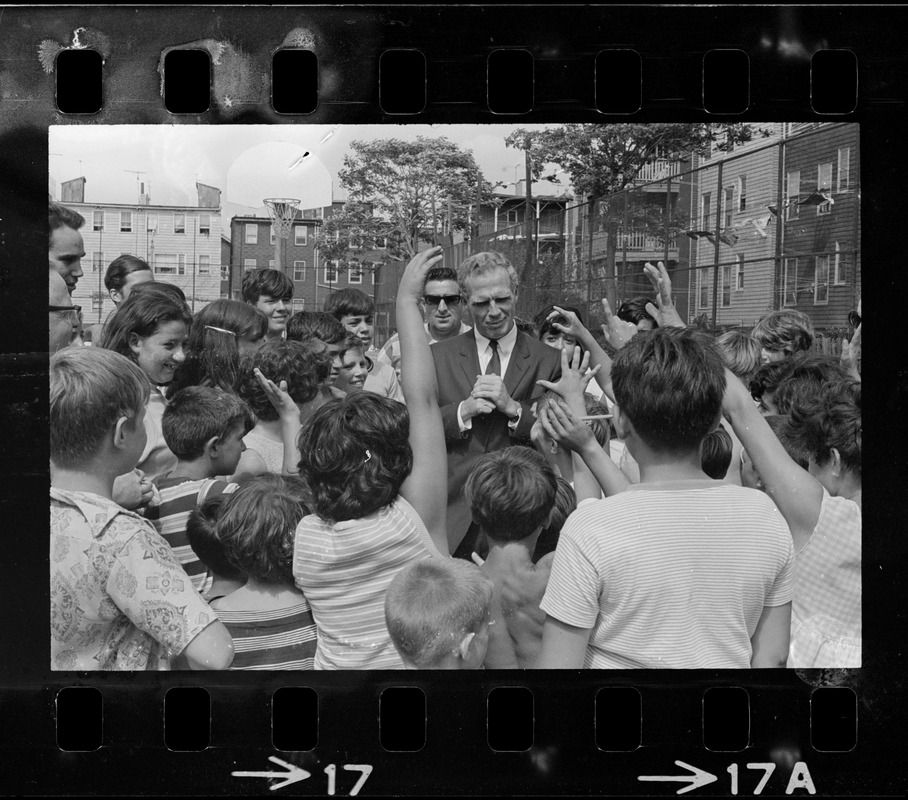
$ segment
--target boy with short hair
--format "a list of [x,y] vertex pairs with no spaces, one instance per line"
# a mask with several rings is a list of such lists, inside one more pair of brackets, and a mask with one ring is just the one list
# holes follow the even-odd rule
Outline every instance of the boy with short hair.
[[701,442],[720,421],[725,380],[724,367],[710,337],[693,329],[660,328],[644,336],[636,336],[619,352],[610,370],[615,399],[612,424],[640,466],[641,481],[612,496],[585,504],[569,518],[559,540],[542,608],[547,613],[539,668],[707,668],[784,667],[788,653],[793,583],[793,548],[786,523],[768,496],[724,482],[709,480],[701,469]]
[[196,591],[166,543],[147,520],[114,504],[112,497],[114,478],[134,468],[145,446],[144,408],[149,396],[148,379],[135,363],[112,351],[99,348],[66,348],[53,355],[50,364],[50,440],[51,474],[50,506],[51,620],[51,665],[54,670],[168,670],[172,659],[181,655],[192,669],[226,669],[233,660],[233,642],[226,629]]
[[204,596],[209,602],[227,595],[244,585],[246,581],[245,576],[228,562],[223,544],[218,535],[217,524],[224,510],[227,501],[232,493],[215,495],[208,498],[190,513],[186,527],[186,533],[189,544],[199,558],[209,569],[212,574],[212,584]]
[[390,638],[407,669],[480,669],[485,658],[490,630],[493,596],[493,582],[477,567],[463,559],[424,559],[412,563],[400,571],[390,583],[385,596],[385,615]]
[[271,341],[279,340],[284,338],[290,312],[289,307],[294,291],[293,281],[282,272],[271,268],[249,270],[243,275],[242,296],[244,301],[262,311],[268,319],[269,323],[266,340]]
[[493,581],[511,645],[521,668],[533,668],[539,653],[545,616],[539,606],[547,585],[553,554],[547,555],[534,565],[532,558],[538,538],[551,513],[557,493],[557,480],[554,470],[544,458],[533,449],[517,446],[486,454],[467,478],[464,494],[473,518],[488,541],[489,551],[481,568]]
[[374,329],[374,304],[372,298],[360,290],[345,288],[329,294],[324,302],[324,311],[332,315],[352,334],[361,340],[367,364],[367,373],[364,389],[404,403],[404,397],[396,372],[391,365],[375,361],[379,353],[371,348]]
[[194,551],[187,536],[187,523],[191,512],[211,497],[234,492],[239,484],[214,479],[216,476],[233,474],[245,449],[243,438],[255,424],[254,416],[244,402],[234,394],[215,387],[194,386],[179,390],[169,402],[162,418],[163,435],[168,446],[177,458],[177,465],[169,475],[155,479],[155,483],[160,495],[160,502],[148,508],[147,517],[167,542],[186,571],[197,591],[204,594],[210,590],[214,574]]

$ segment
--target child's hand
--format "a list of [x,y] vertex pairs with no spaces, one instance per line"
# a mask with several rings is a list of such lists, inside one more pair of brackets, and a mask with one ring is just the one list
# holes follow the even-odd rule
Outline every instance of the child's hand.
[[544,429],[550,438],[562,446],[574,452],[580,453],[592,444],[597,444],[592,430],[565,405],[559,402],[549,404],[544,410],[540,420]]
[[854,377],[860,380],[860,373],[858,368],[861,352],[861,323],[856,328],[850,343],[843,338],[841,344],[841,361]]
[[656,293],[658,306],[648,302],[645,307],[646,312],[655,319],[660,327],[686,327],[673,304],[671,279],[662,261],[659,261],[657,267],[648,262],[644,265],[644,273],[649,279]]
[[418,253],[409,262],[401,277],[398,289],[398,298],[408,297],[417,301],[422,299],[424,291],[425,278],[428,271],[443,259],[442,247],[437,246]]
[[146,478],[143,472],[137,468],[116,478],[113,485],[113,501],[118,505],[127,510],[135,510],[148,504],[154,496],[154,488],[150,480]]
[[616,350],[618,350],[625,346],[638,331],[637,327],[632,323],[627,322],[614,315],[606,298],[602,298],[601,303],[606,321],[602,328],[603,333],[607,342]]
[[299,420],[299,409],[296,403],[288,393],[286,380],[282,380],[279,386],[263,375],[259,369],[255,368],[254,373],[260,385],[274,408],[282,419],[294,419]]
[[570,364],[569,362],[566,347],[561,349],[561,379],[556,383],[538,379],[537,384],[556,393],[568,402],[580,400],[582,404],[583,394],[591,380],[599,370],[599,365],[587,372],[590,356],[588,351],[581,354],[580,348],[575,348]]
[[565,321],[565,323],[553,323],[553,327],[560,332],[573,336],[578,341],[582,341],[582,336],[588,332],[584,325],[580,321],[575,313],[561,308],[556,305],[551,313],[547,316],[547,321],[550,321],[556,317],[561,316]]

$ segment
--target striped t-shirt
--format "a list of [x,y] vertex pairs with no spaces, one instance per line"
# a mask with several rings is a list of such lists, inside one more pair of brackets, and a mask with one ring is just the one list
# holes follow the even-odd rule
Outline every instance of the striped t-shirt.
[[229,494],[240,488],[238,484],[212,479],[193,479],[181,477],[156,479],[155,484],[160,494],[161,503],[149,508],[146,516],[171,547],[196,589],[203,594],[211,588],[213,577],[206,566],[193,551],[186,533],[187,522],[191,513],[199,504],[200,493],[204,490],[203,500],[218,494]]
[[566,624],[592,630],[583,666],[587,668],[748,668],[752,655],[751,640],[764,607],[784,605],[793,599],[793,544],[787,525],[772,501],[762,492],[712,480],[689,480],[631,486],[620,494],[583,505],[568,518],[558,542],[547,590],[540,607],[550,616]]
[[288,608],[271,611],[235,611],[215,609],[218,616],[233,638],[235,654],[230,670],[312,670],[316,645],[316,628],[308,602],[303,598],[299,604]]
[[296,585],[308,598],[318,630],[318,645],[315,657],[315,669],[403,669],[404,665],[391,642],[385,621],[384,604],[386,588],[401,569],[412,562],[440,555],[415,509],[399,495],[392,504],[365,518],[332,523],[313,515],[303,517],[296,530],[293,563],[293,573]]

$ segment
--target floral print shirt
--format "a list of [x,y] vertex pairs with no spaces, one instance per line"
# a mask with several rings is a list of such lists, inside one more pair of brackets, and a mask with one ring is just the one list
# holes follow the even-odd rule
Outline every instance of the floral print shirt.
[[181,653],[197,634],[218,618],[199,595],[167,543],[146,520],[97,494],[50,489],[51,647],[52,670],[169,670],[171,658]]

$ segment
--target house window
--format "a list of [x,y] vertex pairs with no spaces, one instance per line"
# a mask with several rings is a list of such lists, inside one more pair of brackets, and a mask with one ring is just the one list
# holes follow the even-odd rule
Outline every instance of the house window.
[[333,260],[326,263],[323,272],[323,282],[327,284],[332,284],[337,282],[338,276],[338,260]]
[[157,254],[155,258],[154,272],[157,274],[171,275],[175,275],[177,271],[177,258],[176,254]]
[[746,175],[742,175],[738,177],[737,186],[737,211],[742,212],[746,210]]
[[269,259],[268,266],[269,269],[274,269],[275,267],[275,262],[273,259]]
[[132,211],[122,211],[120,214],[120,232],[132,232]]
[[797,219],[799,216],[799,207],[798,203],[800,191],[800,171],[795,171],[787,173],[786,192],[786,211],[785,220]]
[[293,261],[293,281],[305,281],[306,277],[306,261]]
[[198,271],[199,275],[210,275],[210,255],[199,255]]
[[178,254],[178,275],[185,275],[185,254],[180,253],[182,254]]
[[[824,164],[820,164],[818,167],[817,190],[821,192],[831,193],[832,183],[832,162]],[[817,215],[825,215],[831,213],[831,203],[827,201],[817,206]]]
[[744,254],[737,254],[737,263],[735,266],[735,291],[742,291],[744,288]]
[[379,236],[375,238],[375,249],[387,249],[387,236]]
[[709,283],[707,271],[700,269],[697,274],[698,292],[697,304],[699,308],[704,308],[709,306]]
[[825,255],[815,257],[814,299],[814,305],[828,305],[829,275],[830,259],[829,255]]
[[313,208],[311,209],[303,209],[301,217],[308,219],[323,219],[323,208]]
[[275,244],[276,237],[275,228],[273,224],[272,224],[270,228],[270,244]]
[[157,213],[147,213],[146,218],[146,228],[149,232],[157,230],[158,226],[158,217]]
[[175,234],[185,234],[186,226],[186,217],[185,213],[174,213],[173,217],[174,231]]
[[348,284],[362,284],[363,266],[361,262],[354,260],[349,263],[348,270]]
[[308,228],[304,225],[296,225],[294,228],[294,244],[298,246],[306,246],[308,242]]
[[305,298],[300,299],[293,299],[291,302],[291,309],[292,313],[301,312],[305,310]]
[[229,265],[222,264],[220,271],[220,277],[221,281],[229,281]]
[[837,191],[842,191],[847,190],[850,186],[850,148],[838,148]]
[[841,242],[835,241],[834,272],[834,284],[840,285],[846,283],[847,279],[849,259],[850,259],[850,242]]
[[731,307],[731,292],[732,270],[732,265],[727,265],[722,267],[721,300],[721,307],[726,308]]
[[103,266],[104,256],[103,252],[96,252],[92,254],[92,272],[99,272],[103,270]]
[[374,263],[371,270],[371,282],[373,286],[379,282],[377,277],[380,267],[380,263]]
[[701,217],[700,230],[711,230],[711,193],[707,192],[702,194],[701,201]]
[[246,223],[245,226],[245,244],[257,244],[257,231],[258,227],[257,224],[250,224]]
[[204,235],[209,235],[211,226],[211,214],[199,214],[199,234]]
[[783,305],[788,306],[792,306],[797,304],[797,282],[798,262],[798,258],[789,258],[784,260],[784,285],[783,289],[784,293],[783,301]]
[[727,187],[724,191],[723,205],[724,219],[724,228],[728,228],[732,226],[733,222],[734,202],[734,187]]
[[519,224],[518,213],[516,210],[511,210],[506,212],[506,226],[508,227],[513,226]]
[[104,211],[93,211],[93,231],[104,231]]
[[257,267],[256,259],[252,258],[245,258],[243,261],[243,265],[244,271],[255,270]]

